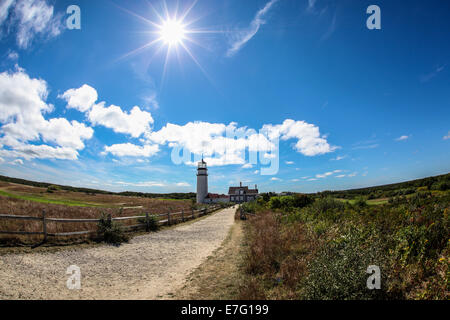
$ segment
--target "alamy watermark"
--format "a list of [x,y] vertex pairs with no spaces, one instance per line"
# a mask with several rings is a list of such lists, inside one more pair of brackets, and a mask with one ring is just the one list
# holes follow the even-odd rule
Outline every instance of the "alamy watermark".
[[379,6],[375,5],[371,5],[367,8],[366,13],[368,14],[372,14],[367,18],[366,25],[369,30],[371,30],[377,29],[377,30],[381,29],[381,10]]
[[260,164],[260,175],[274,175],[278,173],[279,167],[279,133],[265,129],[260,129],[258,133],[253,129],[248,129],[244,130],[229,126],[226,130],[225,135],[207,136],[197,136],[193,133],[192,137],[184,137],[186,141],[194,141],[192,145],[169,144],[172,148],[171,159],[174,164],[194,164],[205,157],[207,163],[219,165],[229,164],[244,165],[250,167]]
[[76,265],[71,265],[67,268],[66,273],[66,274],[71,276],[66,280],[66,285],[69,290],[74,290],[74,289],[78,290],[81,289],[81,268]]
[[66,21],[66,25],[69,30],[73,30],[75,29],[80,30],[81,28],[81,10],[79,6],[75,5],[71,5],[67,8],[66,13],[70,15],[69,16]]
[[378,266],[374,265],[369,265],[366,271],[366,273],[371,274],[368,278],[366,283],[369,290],[377,289],[381,289],[381,274],[380,269]]

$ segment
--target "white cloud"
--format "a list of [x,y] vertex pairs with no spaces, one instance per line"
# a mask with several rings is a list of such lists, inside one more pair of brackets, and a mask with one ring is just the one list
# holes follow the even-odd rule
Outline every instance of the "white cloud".
[[263,24],[267,22],[263,19],[267,13],[278,0],[271,0],[266,3],[264,7],[257,12],[253,20],[252,20],[248,29],[237,33],[233,39],[232,43],[231,43],[226,55],[230,57],[237,53],[247,42],[253,38]]
[[73,148],[61,147],[54,147],[46,145],[35,145],[29,144],[19,143],[11,150],[0,149],[0,155],[7,157],[22,157],[28,160],[35,158],[44,159],[55,159],[72,160],[76,160],[78,156],[78,152]]
[[159,145],[149,145],[139,146],[129,143],[124,143],[122,144],[116,144],[109,146],[105,146],[104,150],[104,154],[110,153],[115,156],[122,157],[128,156],[133,157],[149,157],[154,155],[159,152]]
[[255,170],[254,173],[255,174],[259,174],[259,170]]
[[179,182],[175,184],[176,186],[183,187],[187,187],[192,186],[188,183],[186,182]]
[[64,28],[62,21],[63,14],[61,13],[55,14],[53,5],[48,4],[46,0],[19,0],[15,1],[5,0],[0,5],[0,27],[7,20],[6,26],[4,27],[5,33],[15,32],[16,40],[17,44],[20,48],[25,49],[32,43],[33,39],[37,36],[47,39],[58,36]]
[[292,161],[286,161],[284,162],[288,165],[291,165],[295,163]]
[[17,52],[10,50],[9,51],[7,55],[7,57],[9,60],[16,61],[19,59],[19,54]]
[[269,134],[269,138],[279,137],[283,140],[293,139],[297,139],[297,143],[294,145],[296,150],[306,156],[313,156],[328,153],[334,151],[337,147],[329,145],[325,136],[321,136],[318,127],[303,121],[295,121],[291,119],[287,119],[280,125],[264,125],[262,130],[266,130]]
[[332,175],[336,173],[339,173],[343,171],[341,170],[335,170],[333,171],[327,172],[323,174],[316,174],[316,176],[314,177],[319,178],[325,178]]
[[348,156],[346,155],[342,156],[337,156],[336,158],[332,158],[331,161],[339,161],[344,159]]
[[356,145],[352,148],[353,150],[366,149],[373,149],[379,147],[379,144],[377,143],[368,144],[362,143],[364,144],[360,144]]
[[291,181],[296,182],[301,181],[298,179],[291,179]]
[[402,141],[406,140],[410,138],[410,135],[403,135],[395,139],[397,141]]
[[308,9],[310,10],[314,9],[315,5],[315,4],[317,0],[308,0]]
[[420,77],[420,81],[423,83],[425,83],[429,81],[435,77],[441,72],[445,69],[446,65],[442,65],[435,67],[433,71],[427,74],[423,75]]
[[273,177],[269,180],[274,181],[281,181],[281,179],[276,177]]
[[336,178],[342,178],[346,176],[345,174],[340,174],[342,175],[337,175]]
[[88,114],[88,118],[93,125],[101,125],[112,129],[114,132],[130,134],[132,137],[136,138],[145,133],[150,133],[150,126],[154,121],[150,113],[142,110],[137,106],[133,107],[129,113],[123,111],[120,107],[113,105],[105,108],[103,102],[94,105]]
[[23,161],[20,159],[16,159],[12,161],[11,164],[16,165],[23,165]]
[[2,2],[0,2],[0,27],[7,18],[9,14],[9,11],[12,5],[15,1],[16,0],[2,0]]
[[[148,137],[150,141],[163,145],[167,144],[170,148],[180,148],[197,155],[204,154],[205,160],[210,166],[234,164],[244,165],[246,163],[245,158],[245,152],[246,148],[251,151],[269,151],[276,147],[267,138],[253,130],[248,129],[245,127],[237,128],[235,123],[231,123],[227,125],[219,123],[197,122],[190,122],[184,125],[179,125],[168,123],[164,127],[157,131],[152,132]],[[195,164],[189,160],[187,164]]]
[[120,185],[124,186],[141,187],[165,187],[166,185],[165,183],[158,181],[152,181],[138,182],[134,183],[128,182],[119,181],[114,183]]
[[115,105],[111,105],[105,108],[105,102],[100,102],[96,104],[98,97],[97,91],[91,86],[85,84],[77,89],[70,89],[58,97],[67,101],[67,107],[76,109],[86,113],[87,117],[92,124],[104,126],[113,130],[114,132],[128,134],[135,138],[139,137],[144,134],[148,135],[151,130],[151,126],[154,122],[150,112],[144,111],[138,106],[134,106],[130,112],[123,111],[121,107]]
[[319,180],[315,178],[311,178],[306,181],[315,181]]
[[91,108],[98,99],[98,95],[96,90],[92,87],[84,83],[80,88],[76,89],[71,89],[67,90],[64,94],[57,96],[67,101],[67,108],[74,108],[82,112],[85,112],[91,109]]
[[450,139],[450,130],[447,135],[443,137],[443,140],[447,140]]
[[352,172],[354,173],[348,174],[348,177],[353,177],[357,175],[357,172]]
[[[54,118],[46,120],[43,115],[53,111],[53,106],[45,101],[48,95],[47,83],[43,80],[30,78],[23,69],[19,68],[13,73],[4,72],[0,74],[0,122],[2,126],[0,130],[0,143],[13,149],[9,150],[4,150],[3,154],[16,154],[25,158],[43,158],[76,159],[78,155],[78,151],[84,148],[84,140],[91,139],[94,130],[76,121],[69,122],[66,118]],[[52,143],[58,146],[28,144],[29,141]]]

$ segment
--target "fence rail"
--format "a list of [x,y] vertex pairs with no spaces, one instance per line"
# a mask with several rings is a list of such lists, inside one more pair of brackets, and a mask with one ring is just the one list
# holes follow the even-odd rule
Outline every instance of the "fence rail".
[[[66,218],[47,218],[44,210],[41,217],[12,215],[0,214],[0,219],[42,221],[42,231],[33,232],[25,231],[4,231],[0,230],[0,234],[15,235],[43,235],[45,241],[48,236],[54,237],[61,236],[67,236],[84,235],[98,232],[95,230],[87,230],[71,232],[53,233],[47,232],[47,223],[51,222],[60,223],[98,223],[102,219],[76,218],[72,219]],[[112,217],[108,214],[108,219],[115,221],[119,221],[143,219],[147,221],[151,216],[156,217],[159,225],[170,225],[182,221],[182,222],[202,216],[221,208],[221,206],[212,206],[212,207],[195,210],[184,211],[184,210],[176,212],[151,215],[147,214],[143,215],[122,217]],[[125,229],[135,229],[148,227],[147,223],[141,223],[122,227]]]

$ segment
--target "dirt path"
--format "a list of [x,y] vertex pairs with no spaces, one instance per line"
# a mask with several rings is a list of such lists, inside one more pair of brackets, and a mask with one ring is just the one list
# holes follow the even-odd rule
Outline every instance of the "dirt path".
[[[187,277],[219,247],[227,236],[233,224],[235,209],[229,208],[195,222],[133,238],[129,243],[117,247],[105,245],[93,248],[68,250],[51,253],[9,254],[0,257],[0,299],[170,299],[183,285]],[[66,271],[70,265],[77,265],[81,271],[81,290],[69,290],[66,285],[67,278]]]
[[188,276],[183,287],[176,291],[172,299],[178,299],[201,300],[216,300],[227,299],[231,300],[238,299],[240,288],[244,282],[242,270],[243,258],[243,240],[244,234],[242,221],[238,220],[232,226],[226,239],[219,248]]

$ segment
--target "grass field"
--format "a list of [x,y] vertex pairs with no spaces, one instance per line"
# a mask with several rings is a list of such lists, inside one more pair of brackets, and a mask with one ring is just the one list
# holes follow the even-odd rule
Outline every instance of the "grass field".
[[[369,205],[379,205],[388,203],[388,199],[386,198],[382,198],[380,199],[374,199],[368,200],[365,202]],[[339,198],[334,198],[337,200],[342,202],[346,202],[353,205],[355,204],[357,200],[355,199],[351,199],[351,200]]]
[[[245,242],[249,244],[244,255],[243,270],[245,280],[238,297],[245,300],[260,299],[339,299],[436,299],[447,300],[450,296],[449,286],[450,276],[450,242],[449,235],[450,191],[429,190],[419,187],[417,192],[396,197],[375,199],[366,201],[363,197],[349,198],[325,197],[318,195],[300,195],[264,198],[242,205],[244,211],[252,213],[245,224]],[[368,290],[366,283],[368,277],[367,269],[371,264],[380,267],[381,290]]]
[[107,207],[109,206],[105,205],[94,203],[90,203],[70,200],[68,199],[53,199],[48,197],[42,196],[25,195],[17,194],[5,191],[0,189],[0,195],[16,199],[31,201],[42,203],[57,204],[70,206],[93,207],[99,206],[100,207]]
[[[160,214],[170,212],[189,211],[192,206],[191,200],[184,200],[127,196],[112,194],[101,194],[54,189],[24,185],[8,182],[0,181],[0,214],[20,215],[41,217],[44,209],[48,218],[85,218],[98,219],[102,213],[109,214],[113,217],[142,215],[146,213],[153,214]],[[0,219],[0,231],[19,231],[38,232],[42,231],[42,223],[38,221],[28,221]],[[96,229],[96,223],[48,223],[48,233],[70,232]],[[19,243],[34,243],[40,240],[42,236],[0,235],[0,243],[14,244]],[[134,220],[123,221],[123,225],[136,224]],[[87,239],[87,236],[81,236],[80,240]]]

